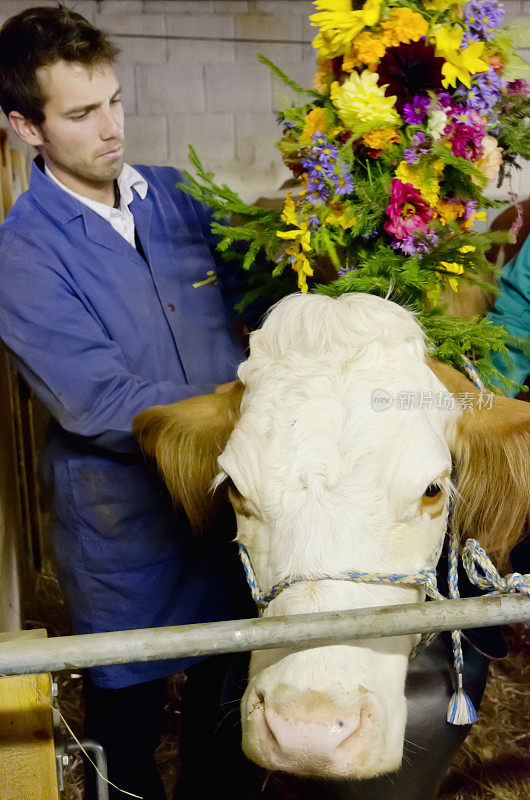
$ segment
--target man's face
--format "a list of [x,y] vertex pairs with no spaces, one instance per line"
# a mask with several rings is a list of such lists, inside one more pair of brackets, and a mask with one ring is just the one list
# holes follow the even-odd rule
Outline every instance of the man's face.
[[118,81],[111,67],[103,63],[91,68],[77,62],[66,62],[62,60],[48,67],[42,67],[37,70],[37,76],[47,99],[44,107],[45,121],[39,128],[42,141],[38,148],[48,166],[57,178],[78,193],[95,185],[103,185],[114,181],[120,174],[123,164],[124,136],[123,132],[124,114],[120,98]]

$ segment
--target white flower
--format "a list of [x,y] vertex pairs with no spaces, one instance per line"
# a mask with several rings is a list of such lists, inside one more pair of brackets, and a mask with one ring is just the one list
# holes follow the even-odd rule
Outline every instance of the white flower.
[[427,131],[431,138],[436,141],[440,139],[443,135],[448,122],[447,113],[436,105],[431,109],[432,104],[430,104],[428,111],[428,118]]
[[490,181],[495,179],[499,171],[502,161],[502,148],[499,147],[497,140],[493,137],[488,135],[483,138],[482,144],[484,151],[483,157],[478,161],[477,166],[480,170]]

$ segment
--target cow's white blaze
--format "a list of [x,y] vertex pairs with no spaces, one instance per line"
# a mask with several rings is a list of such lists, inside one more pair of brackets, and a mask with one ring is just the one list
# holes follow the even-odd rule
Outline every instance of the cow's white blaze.
[[[446,526],[451,460],[443,429],[454,423],[458,412],[441,409],[447,391],[425,364],[424,335],[411,314],[397,305],[370,295],[356,294],[333,299],[322,296],[290,296],[272,311],[262,328],[251,336],[251,354],[238,373],[245,386],[240,418],[218,463],[234,484],[230,494],[238,517],[238,539],[246,545],[263,590],[290,575],[336,574],[348,569],[377,572],[412,572],[425,567]],[[401,763],[406,716],[404,686],[408,658],[416,637],[349,642],[337,646],[263,651],[252,654],[249,684],[242,704],[243,748],[249,757],[268,768],[306,775],[368,777],[397,768]],[[414,588],[327,581],[295,584],[284,591],[265,609],[268,616],[416,602],[423,595]],[[385,390],[394,400],[384,412],[373,409],[372,398],[375,389]],[[440,485],[439,497],[424,497],[431,484]],[[417,393],[416,409],[399,407],[410,403],[410,393]]]

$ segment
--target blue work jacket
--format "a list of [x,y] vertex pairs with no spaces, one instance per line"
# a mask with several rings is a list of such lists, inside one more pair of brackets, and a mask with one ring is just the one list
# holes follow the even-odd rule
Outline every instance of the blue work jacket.
[[[75,634],[182,624],[250,616],[252,608],[233,542],[234,531],[230,521],[201,538],[191,533],[184,515],[175,510],[157,474],[142,459],[130,427],[135,414],[146,408],[213,391],[217,383],[232,380],[244,355],[232,331],[215,277],[208,212],[197,202],[176,187],[181,176],[173,167],[137,167],[149,184],[144,201],[135,194],[130,206],[145,258],[96,213],[57,186],[44,173],[38,159],[33,165],[29,190],[19,198],[0,229],[0,334],[23,376],[57,421],[45,454],[45,474],[53,487],[54,547],[60,580],[71,610]],[[94,667],[90,675],[99,686],[116,688],[172,674],[197,659]]]

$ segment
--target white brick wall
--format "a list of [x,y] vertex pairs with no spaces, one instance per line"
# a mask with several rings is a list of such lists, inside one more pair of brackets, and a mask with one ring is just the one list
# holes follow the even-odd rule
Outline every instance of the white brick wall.
[[[279,134],[274,112],[281,104],[298,98],[256,61],[256,54],[261,51],[298,82],[311,87],[316,55],[310,44],[302,45],[301,41],[310,42],[316,31],[309,26],[308,16],[316,10],[309,0],[118,0],[62,0],[114,36],[122,51],[117,64],[117,72],[122,83],[128,141],[127,156],[130,162],[169,164],[187,168],[187,144],[193,144],[207,167],[214,170],[218,177],[249,198],[274,191],[289,175],[273,145]],[[27,7],[45,4],[52,0],[0,0],[0,23]],[[507,22],[513,22],[517,17],[530,15],[530,0],[504,0]],[[530,174],[525,170],[515,181],[522,194],[528,193]]]

